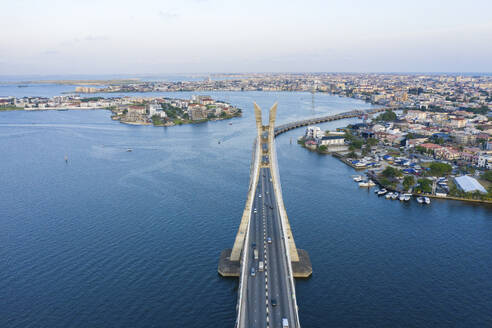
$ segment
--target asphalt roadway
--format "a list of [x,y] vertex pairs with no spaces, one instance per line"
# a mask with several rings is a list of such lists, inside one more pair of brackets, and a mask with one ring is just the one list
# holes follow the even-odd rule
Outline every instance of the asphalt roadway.
[[[249,255],[245,262],[246,267],[247,281],[244,302],[245,302],[244,327],[282,327],[282,319],[287,317],[290,327],[295,327],[295,303],[292,297],[292,292],[288,274],[288,265],[277,203],[271,179],[271,173],[269,168],[261,168],[251,215],[249,239],[245,241],[245,247],[250,247]],[[259,264],[262,260],[264,264],[264,270],[259,272]],[[258,260],[254,255],[254,249],[258,249]],[[255,276],[251,274],[251,269],[255,269]],[[266,242],[271,237],[271,243]],[[271,303],[276,301],[276,307]]]

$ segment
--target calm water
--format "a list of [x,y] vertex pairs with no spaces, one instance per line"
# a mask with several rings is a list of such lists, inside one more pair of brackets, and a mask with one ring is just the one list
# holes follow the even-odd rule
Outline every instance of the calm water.
[[[108,111],[2,112],[0,118],[0,327],[234,327],[237,279],[221,279],[216,272],[220,250],[232,246],[244,205],[248,184],[254,126],[252,100],[267,110],[275,100],[279,101],[278,124],[297,118],[368,107],[365,103],[326,95],[316,95],[314,111],[310,94],[296,93],[210,93],[214,96],[244,108],[244,117],[226,121],[166,128],[130,126],[111,121]],[[277,138],[277,149],[284,197],[297,245],[309,251],[314,269],[312,279],[296,282],[302,327],[484,327],[492,324],[492,208],[457,202],[435,201],[428,207],[385,200],[357,187],[351,180],[352,169],[330,156],[319,156],[300,147],[294,142],[303,130],[294,130]],[[345,125],[348,121],[323,124],[325,128]],[[189,93],[168,95],[189,97]],[[69,155],[69,164],[63,161],[65,154]]]

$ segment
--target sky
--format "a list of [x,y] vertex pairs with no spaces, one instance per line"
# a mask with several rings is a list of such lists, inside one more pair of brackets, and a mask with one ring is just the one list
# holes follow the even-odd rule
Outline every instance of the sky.
[[4,0],[0,12],[0,75],[67,74],[156,74],[234,72],[492,72],[492,1],[385,0],[305,0],[301,1],[251,0],[130,0]]

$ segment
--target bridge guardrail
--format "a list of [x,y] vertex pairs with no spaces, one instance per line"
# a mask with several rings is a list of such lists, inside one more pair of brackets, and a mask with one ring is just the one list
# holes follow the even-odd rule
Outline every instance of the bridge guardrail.
[[[249,255],[249,251],[250,247],[246,243],[249,239],[249,233],[250,229],[251,217],[250,217],[248,221],[241,259],[240,268],[241,271],[239,287],[238,305],[239,307],[243,304],[242,302],[243,294],[245,286],[245,279],[247,279],[248,275],[246,271],[246,266],[244,265]],[[255,147],[254,158],[254,162],[253,168],[250,174],[253,173],[252,180],[250,177],[250,189],[248,193],[255,191],[259,175],[260,144],[257,137],[255,139],[254,143]],[[243,311],[238,307],[238,313],[235,326],[237,328],[241,327],[241,315]],[[249,198],[250,204],[250,209],[254,200],[254,196]],[[248,214],[251,216],[251,210]]]

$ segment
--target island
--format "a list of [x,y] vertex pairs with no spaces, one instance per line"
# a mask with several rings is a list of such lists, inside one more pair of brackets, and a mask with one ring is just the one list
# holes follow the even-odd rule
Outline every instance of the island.
[[113,114],[112,118],[123,123],[136,124],[151,124],[155,126],[169,126],[194,123],[202,123],[210,120],[214,121],[228,119],[242,115],[242,110],[220,100],[214,100],[209,96],[194,96],[189,99],[161,98],[155,98],[138,101],[134,101],[130,104],[122,104],[109,107]]
[[194,95],[189,99],[182,99],[162,97],[113,97],[109,98],[99,97],[82,97],[78,95],[64,95],[50,98],[44,97],[25,97],[21,98],[11,97],[0,99],[0,110],[27,110],[32,111],[49,110],[99,109],[111,110],[113,119],[127,124],[143,125],[168,126],[229,119],[242,115],[242,110],[226,102],[219,100],[215,100],[206,95]]

